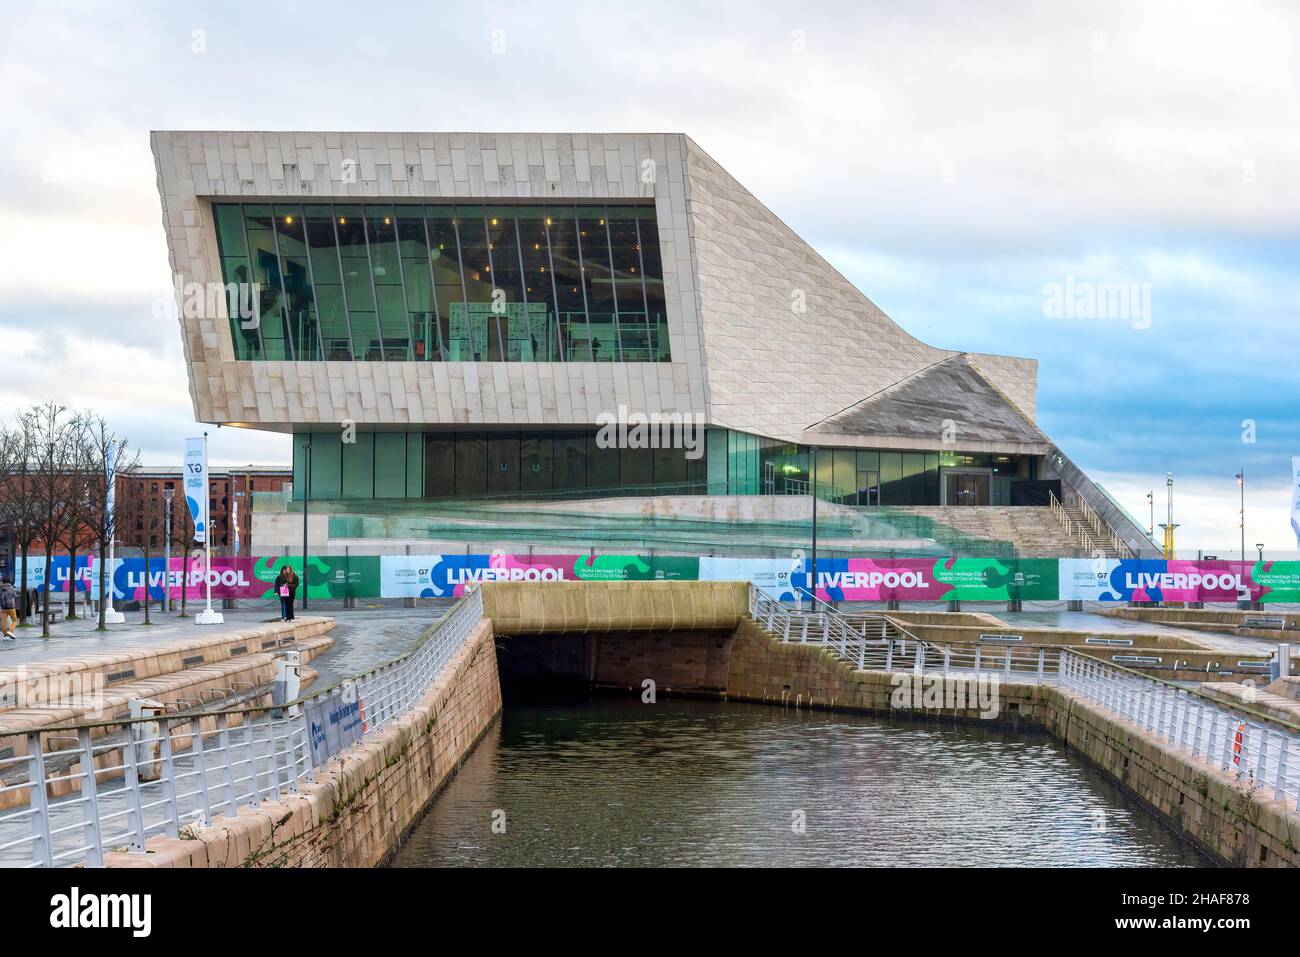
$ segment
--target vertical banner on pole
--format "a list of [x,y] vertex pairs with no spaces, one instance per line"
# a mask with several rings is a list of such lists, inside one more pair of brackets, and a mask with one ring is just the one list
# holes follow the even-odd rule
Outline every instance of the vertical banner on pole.
[[187,504],[192,517],[194,528],[194,541],[202,545],[206,540],[209,499],[208,486],[208,475],[205,438],[186,438],[184,466],[184,488]]
[[212,537],[209,533],[209,500],[210,496],[207,455],[207,434],[202,437],[186,439],[184,474],[184,485],[187,503],[194,521],[195,541],[204,545],[205,556],[204,569],[206,607],[194,619],[196,624],[222,624],[225,617],[212,609],[211,594],[211,545]]

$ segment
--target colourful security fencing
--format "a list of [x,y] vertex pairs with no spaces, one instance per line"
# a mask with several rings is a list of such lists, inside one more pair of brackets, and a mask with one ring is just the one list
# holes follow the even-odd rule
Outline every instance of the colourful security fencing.
[[[827,600],[864,601],[1007,601],[1166,601],[1300,603],[1300,561],[1237,562],[1130,559],[1016,559],[947,557],[898,559],[858,558],[820,559],[817,565],[817,596]],[[774,598],[792,599],[796,588],[807,588],[812,564],[806,556],[782,559],[553,554],[490,553],[377,556],[310,556],[304,574],[301,557],[213,557],[210,577],[214,599],[273,600],[272,584],[281,566],[288,565],[307,583],[308,598],[455,597],[468,583],[496,580],[557,581],[586,580],[739,580],[752,583]],[[115,600],[161,599],[165,589],[178,600],[184,587],[192,599],[204,594],[204,563],[189,558],[155,559],[125,558],[115,561],[111,577]],[[55,592],[67,592],[73,578],[77,589],[98,598],[98,566],[94,556],[78,556],[75,576],[70,575],[67,556],[53,558],[51,578]],[[29,558],[28,587],[45,588],[46,570],[42,558]]]

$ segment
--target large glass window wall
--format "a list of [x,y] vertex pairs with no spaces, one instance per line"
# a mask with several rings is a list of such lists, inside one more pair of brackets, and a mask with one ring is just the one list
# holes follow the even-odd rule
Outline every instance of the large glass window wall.
[[[215,204],[213,209],[236,358],[246,360],[287,360],[579,362],[658,362],[671,360],[655,208],[648,204],[550,205],[278,204]],[[259,286],[256,301],[249,299],[252,284]]]

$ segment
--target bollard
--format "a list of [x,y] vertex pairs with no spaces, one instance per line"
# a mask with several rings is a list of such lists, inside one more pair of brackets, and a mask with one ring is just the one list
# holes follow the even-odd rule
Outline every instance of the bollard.
[[1276,680],[1280,677],[1288,677],[1291,672],[1291,649],[1289,643],[1279,643],[1276,657],[1270,664],[1271,679]]
[[[138,782],[157,781],[161,775],[161,724],[155,720],[146,720],[142,723],[134,724],[132,737],[134,753],[131,758],[135,763]],[[164,712],[164,705],[160,702],[150,699],[132,697],[129,701],[129,713],[133,721],[155,718]]]
[[1069,600],[1067,606],[1067,610],[1071,612],[1083,612],[1083,600]]
[[417,607],[417,597],[406,597],[404,600],[404,607],[409,608],[413,608]]
[[[280,706],[299,697],[301,684],[301,652],[289,651],[276,660],[277,674],[273,687],[273,705]],[[276,706],[271,715],[275,718],[284,718],[285,709]],[[288,710],[291,716],[297,716],[300,707],[296,705]]]
[[959,600],[949,600],[947,603],[947,612],[961,612],[961,604]]

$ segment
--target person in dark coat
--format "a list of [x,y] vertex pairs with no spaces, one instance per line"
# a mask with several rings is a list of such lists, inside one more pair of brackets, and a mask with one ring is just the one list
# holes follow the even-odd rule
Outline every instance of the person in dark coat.
[[294,600],[298,586],[299,580],[291,567],[287,564],[282,567],[274,584],[275,592],[280,601],[281,621],[289,621],[294,620]]

